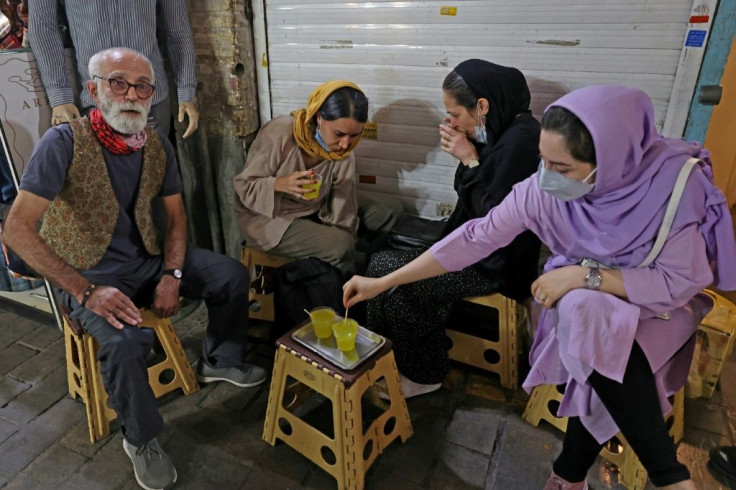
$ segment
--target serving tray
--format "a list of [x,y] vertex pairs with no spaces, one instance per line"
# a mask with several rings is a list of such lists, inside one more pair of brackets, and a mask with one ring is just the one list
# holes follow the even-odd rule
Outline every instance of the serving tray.
[[292,333],[292,338],[297,342],[320,355],[342,369],[347,370],[354,369],[367,359],[374,353],[383,346],[386,340],[383,336],[377,334],[359,325],[356,337],[355,349],[348,352],[341,351],[337,346],[334,336],[323,339],[316,337],[311,321]]

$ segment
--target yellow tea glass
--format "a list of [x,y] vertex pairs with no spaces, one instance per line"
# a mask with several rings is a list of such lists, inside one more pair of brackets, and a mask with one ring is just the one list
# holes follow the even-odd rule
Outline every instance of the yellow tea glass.
[[358,323],[356,320],[345,318],[345,319],[335,322],[332,327],[333,332],[339,349],[344,352],[352,351],[355,347],[355,343],[358,330]]
[[310,319],[316,335],[319,338],[329,338],[332,334],[332,328],[336,313],[332,308],[326,307],[315,307],[310,312]]
[[322,176],[319,174],[314,174],[312,177],[313,183],[303,184],[301,187],[306,190],[310,191],[302,194],[305,199],[316,199],[319,195],[322,182]]

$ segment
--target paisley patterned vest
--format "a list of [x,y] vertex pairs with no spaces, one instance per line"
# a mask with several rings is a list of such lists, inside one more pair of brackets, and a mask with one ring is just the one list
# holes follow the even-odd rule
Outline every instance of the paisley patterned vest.
[[[120,210],[107,169],[101,146],[94,133],[88,119],[84,117],[70,122],[74,137],[73,158],[68,170],[62,189],[47,209],[40,233],[45,242],[64,260],[75,268],[84,270],[94,268],[100,261],[111,242]],[[138,193],[135,204],[134,219],[147,252],[152,255],[162,254],[161,235],[154,224],[152,214],[152,201],[158,196],[165,175],[167,158],[163,145],[154,129],[146,127],[147,140],[143,150],[143,162]]]

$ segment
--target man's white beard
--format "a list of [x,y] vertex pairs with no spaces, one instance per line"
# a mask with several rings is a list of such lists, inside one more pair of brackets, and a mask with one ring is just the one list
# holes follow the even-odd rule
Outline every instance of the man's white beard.
[[[109,125],[117,132],[128,135],[139,133],[145,128],[147,121],[147,116],[151,106],[151,100],[144,101],[143,103],[123,102],[118,102],[108,99],[106,95],[100,94],[99,101],[99,108],[103,116]],[[136,116],[120,113],[125,110],[131,110],[139,112]]]

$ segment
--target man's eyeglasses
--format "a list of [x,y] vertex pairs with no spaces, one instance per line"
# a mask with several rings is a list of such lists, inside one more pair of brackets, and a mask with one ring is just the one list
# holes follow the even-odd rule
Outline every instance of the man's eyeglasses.
[[135,87],[135,92],[140,99],[146,99],[152,96],[155,89],[154,85],[144,82],[132,84],[121,78],[109,78],[107,79],[97,75],[92,78],[99,78],[108,81],[112,93],[118,95],[123,95],[127,94],[131,86]]

